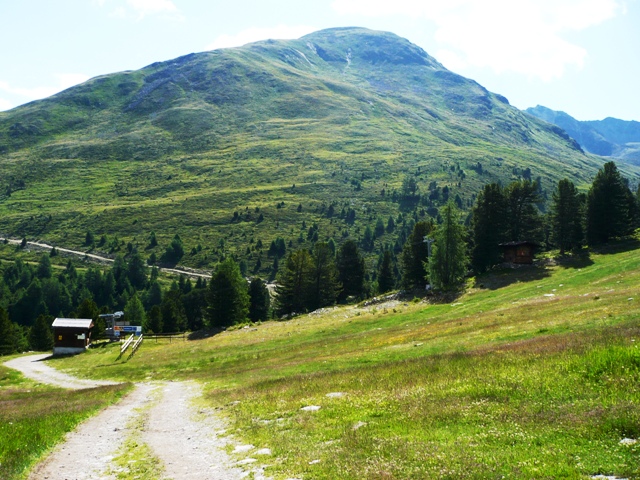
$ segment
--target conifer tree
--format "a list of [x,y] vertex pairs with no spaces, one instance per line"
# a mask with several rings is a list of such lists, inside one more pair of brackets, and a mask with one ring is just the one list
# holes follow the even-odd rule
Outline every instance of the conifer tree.
[[382,294],[387,292],[391,290],[395,287],[395,280],[393,272],[392,256],[390,250],[385,250],[383,254],[377,274],[378,288],[378,293]]
[[249,309],[249,318],[252,322],[263,321],[269,319],[270,309],[270,295],[265,282],[259,278],[253,278],[249,286],[249,296],[250,300]]
[[432,232],[433,223],[422,221],[415,224],[412,232],[407,239],[403,248],[401,257],[402,271],[402,286],[407,289],[424,288],[426,273],[427,275],[426,266],[428,263],[428,245],[424,239]]
[[430,283],[437,289],[449,290],[456,287],[463,281],[467,266],[466,243],[464,237],[464,228],[459,220],[460,214],[454,205],[450,200],[441,212],[443,222],[438,227],[434,235],[434,243],[428,267]]
[[479,194],[475,205],[472,210],[471,234],[473,243],[471,257],[472,267],[478,274],[501,262],[502,257],[499,244],[507,240],[507,202],[502,188],[498,183],[486,184]]
[[550,216],[551,221],[552,239],[559,248],[561,256],[569,249],[579,248],[582,242],[583,237],[582,218],[582,203],[580,194],[574,184],[567,178],[560,180],[555,191],[553,192]]
[[339,280],[342,286],[342,290],[339,296],[339,300],[344,300],[351,295],[357,298],[362,297],[364,290],[365,268],[365,262],[359,250],[356,242],[352,240],[346,240],[337,252],[336,264],[339,275]]
[[294,252],[288,255],[284,265],[280,268],[276,290],[276,308],[279,315],[304,312],[307,308],[307,299],[309,294],[310,284],[310,274],[312,267],[312,261],[311,256],[307,250],[302,249]]
[[509,241],[531,241],[540,240],[542,235],[542,219],[536,205],[540,200],[538,183],[527,180],[521,180],[510,183],[504,191],[507,204],[507,217],[509,237]]
[[333,253],[326,242],[319,242],[315,244],[311,257],[311,264],[309,284],[309,289],[307,305],[308,309],[313,310],[323,307],[332,305],[336,302],[337,296],[340,290],[340,283],[338,279],[338,274]]
[[54,340],[53,341],[52,326],[52,318],[46,315],[39,315],[31,329],[29,335],[29,343],[31,348],[36,351],[46,351],[52,349]]
[[586,219],[586,234],[588,245],[595,245],[605,243],[612,238],[630,234],[633,228],[630,207],[632,195],[619,172],[614,162],[607,162],[597,173],[587,196]]
[[238,264],[230,257],[220,264],[212,276],[209,284],[208,297],[207,319],[211,327],[223,327],[232,325],[243,322],[247,319],[249,308],[249,298],[247,284],[245,280],[242,276]]
[[125,320],[129,322],[132,325],[141,326],[146,323],[146,313],[137,293],[134,293],[128,300],[124,308]]

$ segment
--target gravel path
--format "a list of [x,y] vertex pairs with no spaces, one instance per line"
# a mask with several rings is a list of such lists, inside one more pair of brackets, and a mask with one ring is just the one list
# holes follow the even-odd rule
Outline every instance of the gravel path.
[[[33,469],[28,480],[62,480],[115,479],[114,472],[122,470],[111,461],[122,453],[122,447],[126,439],[133,435],[149,447],[154,457],[160,460],[164,468],[162,479],[234,480],[244,478],[252,473],[255,480],[265,479],[262,469],[254,459],[246,459],[240,463],[254,468],[244,471],[223,449],[229,442],[228,438],[222,437],[224,426],[211,410],[195,410],[192,402],[202,394],[196,384],[180,382],[136,384],[136,388],[118,403],[109,407],[83,423],[74,431],[67,434],[65,440],[42,462]],[[44,364],[41,360],[49,355],[35,355],[27,357],[22,357],[6,362],[6,366],[20,370],[24,375],[37,381],[71,389],[83,389],[113,383],[109,382],[83,380],[62,373]]]
[[70,389],[83,389],[106,385],[114,385],[116,382],[80,379],[61,372],[45,364],[42,360],[50,357],[50,354],[35,355],[20,357],[16,358],[5,363],[6,366],[20,371],[27,377],[42,383]]
[[137,386],[135,390],[118,403],[109,407],[83,423],[74,431],[67,434],[65,441],[58,446],[46,459],[35,467],[28,478],[30,480],[72,480],[115,479],[116,477],[107,473],[113,468],[111,461],[118,453],[125,439],[132,432],[125,426],[139,413],[137,409],[149,402],[152,385],[146,384]]

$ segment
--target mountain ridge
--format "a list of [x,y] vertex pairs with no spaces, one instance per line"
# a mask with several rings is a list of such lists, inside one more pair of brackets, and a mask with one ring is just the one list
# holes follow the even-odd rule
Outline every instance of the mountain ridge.
[[[207,268],[230,252],[253,265],[262,253],[255,244],[284,236],[291,248],[308,242],[299,225],[318,225],[320,239],[362,238],[363,232],[379,218],[403,218],[403,227],[376,238],[376,250],[402,241],[410,222],[437,216],[439,207],[450,198],[468,211],[482,185],[492,181],[508,182],[517,178],[539,178],[547,198],[559,178],[568,177],[580,185],[587,185],[604,160],[587,154],[562,130],[511,107],[505,97],[491,92],[474,81],[449,71],[421,48],[394,34],[353,27],[318,31],[296,40],[266,40],[235,48],[189,54],[132,71],[102,75],[43,100],[0,113],[0,193],[0,231],[11,236],[35,236],[72,247],[82,246],[87,229],[106,238],[103,249],[123,248],[122,241],[143,249],[149,232],[155,231],[162,246],[179,232],[193,254],[182,259],[186,265]],[[421,195],[412,204],[402,203],[402,183],[405,176],[416,177]],[[351,210],[359,212],[354,222],[338,213]],[[624,166],[625,173],[635,179],[639,170]]]
[[562,128],[583,147],[592,154],[615,158],[634,165],[640,165],[640,122],[634,121],[627,121],[609,117],[602,120],[588,121],[580,121],[562,111],[556,111],[540,105],[526,109],[525,112]]

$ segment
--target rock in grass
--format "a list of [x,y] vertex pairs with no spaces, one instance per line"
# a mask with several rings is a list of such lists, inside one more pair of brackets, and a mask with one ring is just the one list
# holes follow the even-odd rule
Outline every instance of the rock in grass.
[[307,406],[300,409],[303,411],[317,411],[321,409],[321,406],[313,405],[309,405],[311,406]]

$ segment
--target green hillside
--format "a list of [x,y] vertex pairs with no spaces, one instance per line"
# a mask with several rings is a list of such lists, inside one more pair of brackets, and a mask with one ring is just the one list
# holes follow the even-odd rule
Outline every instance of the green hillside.
[[[473,81],[448,71],[420,48],[393,34],[354,28],[319,31],[297,40],[259,42],[242,47],[192,54],[137,70],[101,76],[54,96],[0,114],[0,233],[16,237],[34,237],[69,247],[82,247],[88,230],[96,237],[96,250],[110,253],[124,249],[127,242],[144,249],[153,230],[160,244],[145,251],[159,257],[177,232],[189,253],[179,263],[190,266],[211,268],[223,255],[234,253],[252,268],[260,257],[263,271],[271,264],[258,241],[267,246],[279,236],[291,247],[307,241],[307,228],[317,223],[319,240],[361,237],[366,226],[393,216],[400,228],[378,237],[376,250],[384,243],[393,244],[408,231],[407,222],[435,215],[448,197],[467,210],[483,183],[525,176],[539,179],[548,196],[558,180],[566,175],[579,185],[587,185],[603,161],[585,154],[562,130],[524,114]],[[401,202],[401,183],[408,174],[417,177],[421,199],[409,204]],[[351,209],[357,214],[348,222],[340,214]],[[639,172],[628,166],[625,173],[635,181]]]
[[[640,379],[640,329],[638,324],[640,264],[636,242],[628,242],[591,256],[519,269],[497,270],[481,277],[460,298],[413,302],[385,299],[381,303],[328,309],[285,322],[275,321],[234,329],[207,339],[174,343],[148,341],[131,361],[117,360],[117,346],[97,349],[85,355],[54,361],[55,365],[76,375],[134,381],[194,379],[205,384],[209,403],[229,420],[235,440],[273,449],[267,473],[275,478],[353,479],[372,478],[586,478],[599,474],[640,479],[640,446],[620,441],[640,436],[640,413],[637,383]],[[322,407],[314,413],[300,409],[311,405]]]

